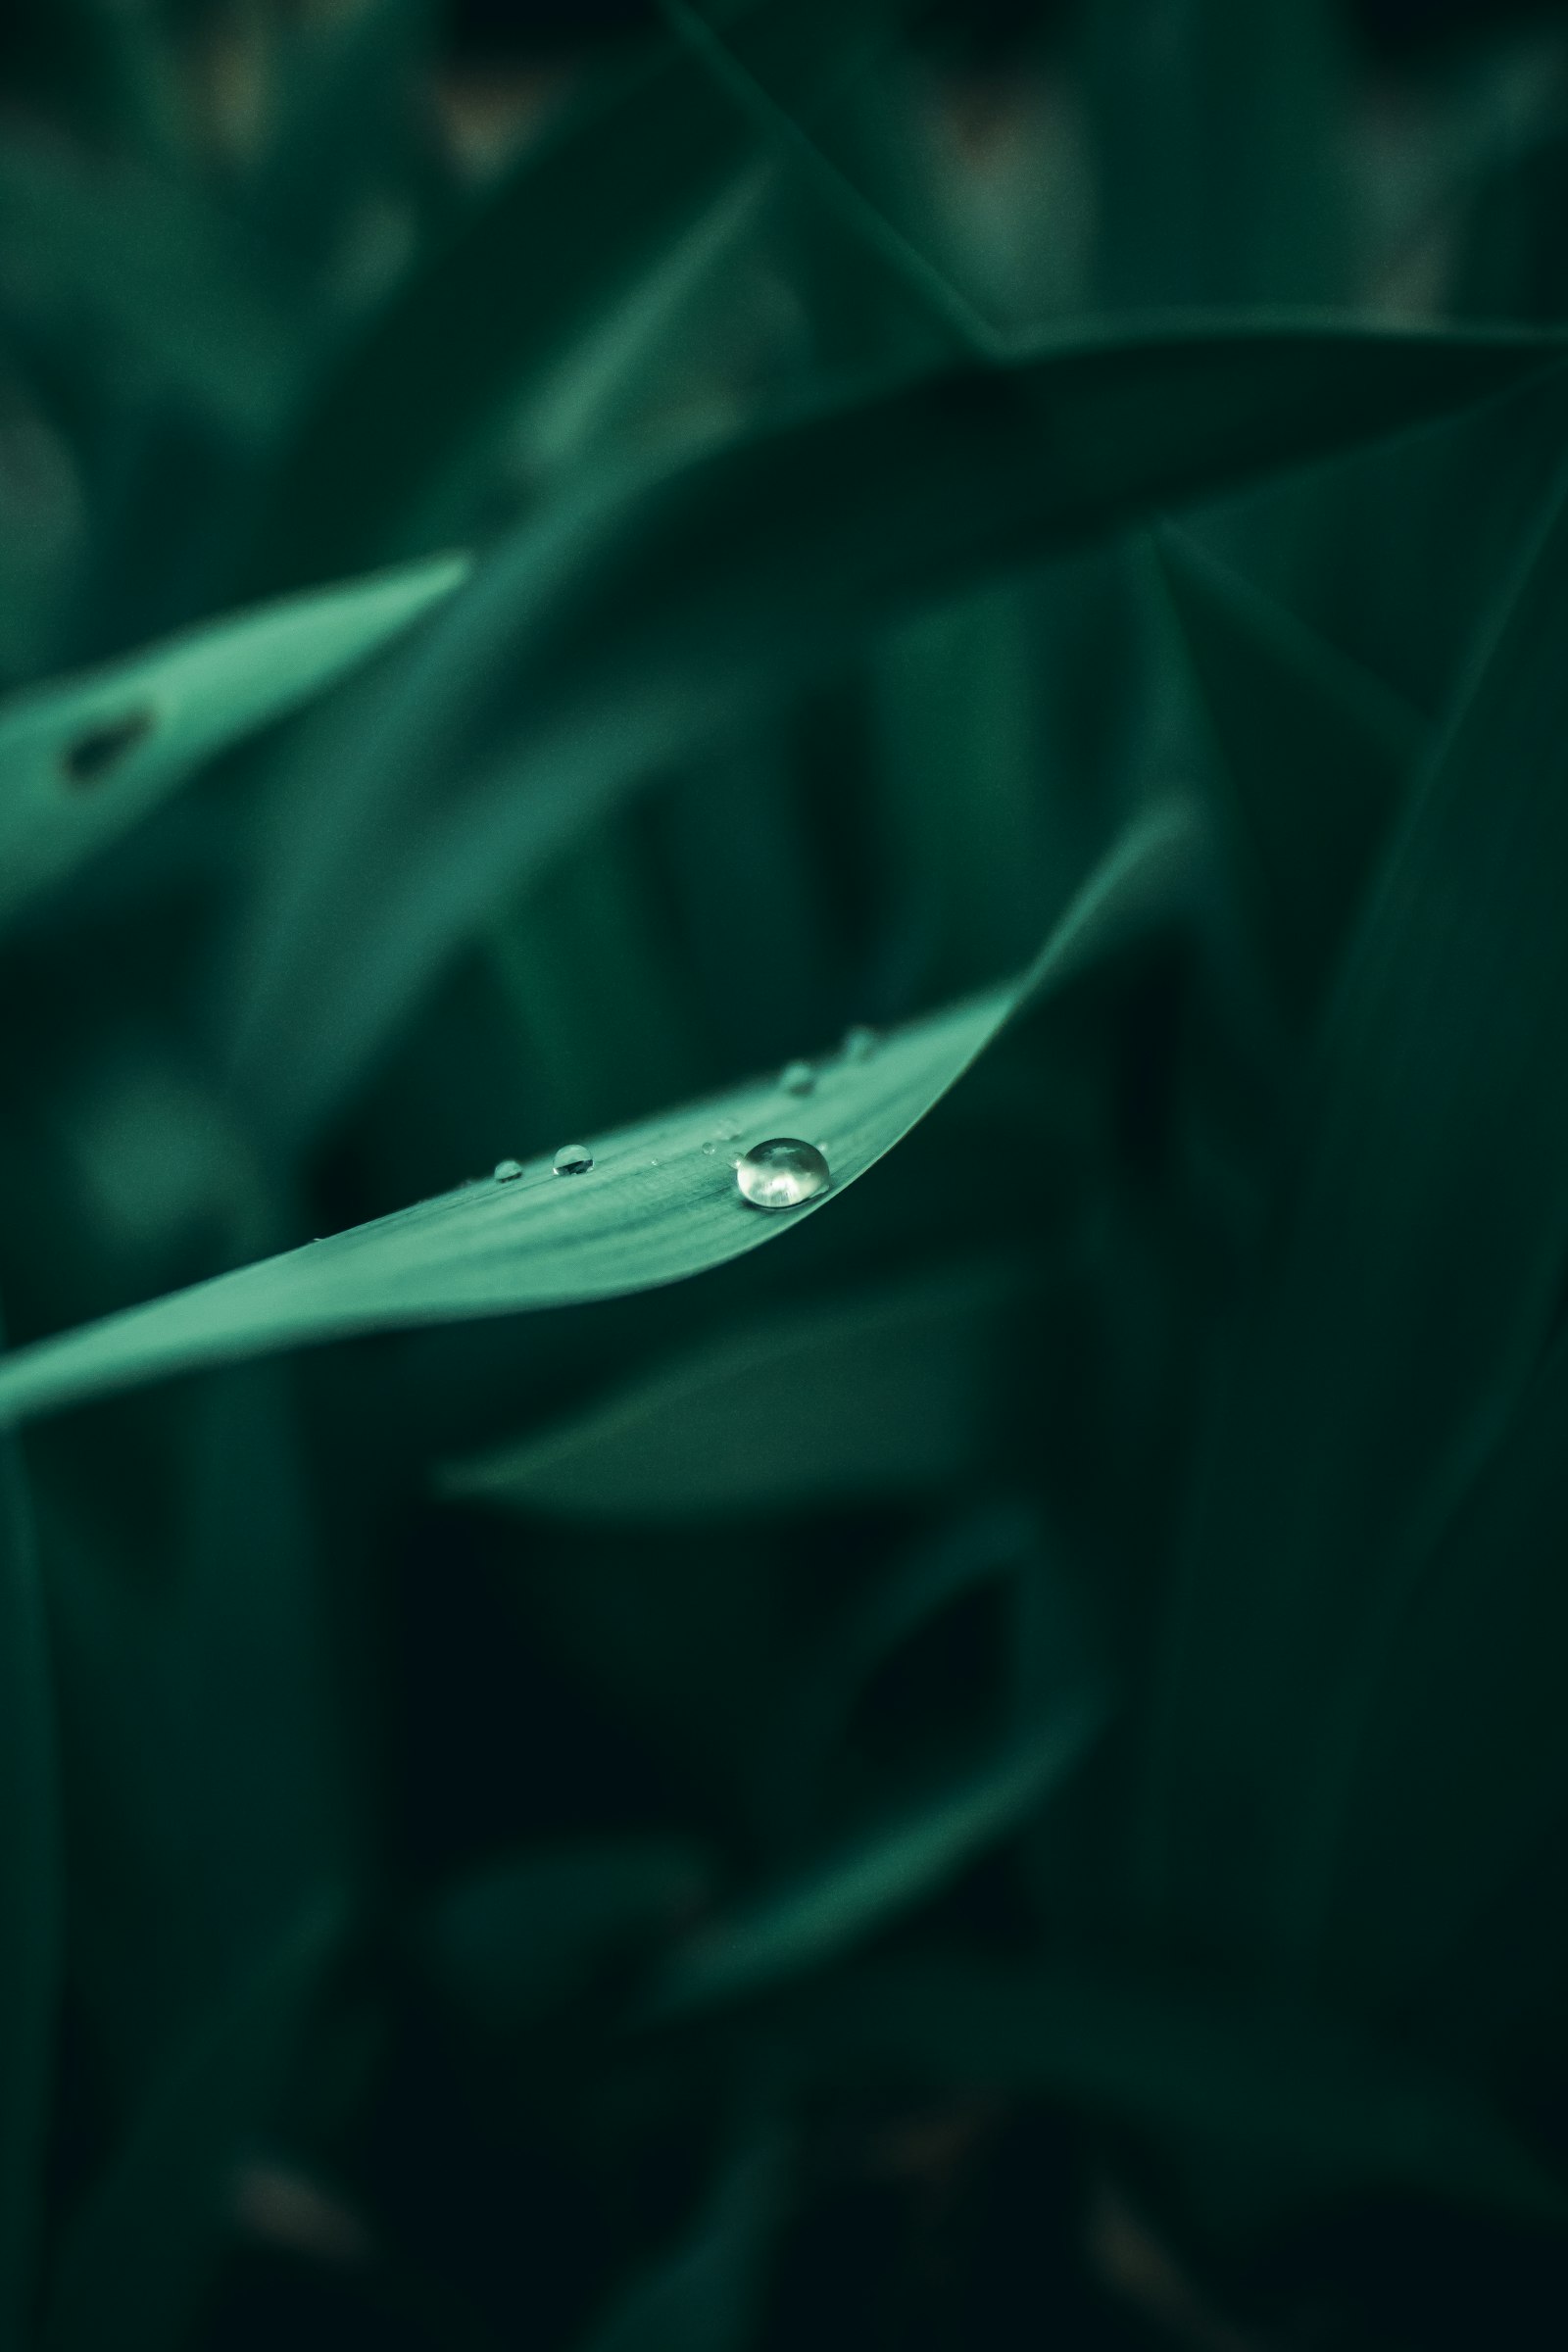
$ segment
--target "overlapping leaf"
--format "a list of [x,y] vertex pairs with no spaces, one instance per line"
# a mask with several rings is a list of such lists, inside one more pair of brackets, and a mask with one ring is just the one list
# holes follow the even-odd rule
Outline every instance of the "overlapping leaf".
[[995,1425],[994,1378],[1010,1323],[1033,1302],[1025,1269],[1015,1262],[928,1278],[869,1297],[833,1300],[724,1339],[568,1421],[443,1472],[442,1493],[508,1510],[611,1520],[655,1521],[824,1505],[832,1500],[916,1494],[951,1482],[983,1459]]
[[1505,1427],[1548,1334],[1568,1258],[1568,1095],[1548,1081],[1568,1019],[1568,946],[1558,885],[1568,859],[1565,676],[1558,646],[1568,608],[1568,514],[1559,493],[1530,549],[1522,579],[1388,857],[1346,959],[1302,1113],[1289,1207],[1259,1277],[1195,1510],[1160,1744],[1152,1768],[1149,1870],[1185,1916],[1202,1915],[1214,1932],[1258,1934],[1280,1964],[1305,1966],[1321,1933],[1326,1881],[1349,1791],[1346,1777],[1354,1699],[1447,1519]]
[[629,790],[891,620],[1102,531],[1466,405],[1548,364],[1554,347],[1530,338],[1383,333],[1334,326],[1196,327],[1061,344],[932,373],[723,446],[651,478],[593,485],[557,506],[499,554],[374,712],[356,711],[354,745],[326,742],[293,780],[246,937],[233,1029],[238,1076],[277,1129],[298,1134],[318,1123],[368,1068],[427,982],[476,923]]

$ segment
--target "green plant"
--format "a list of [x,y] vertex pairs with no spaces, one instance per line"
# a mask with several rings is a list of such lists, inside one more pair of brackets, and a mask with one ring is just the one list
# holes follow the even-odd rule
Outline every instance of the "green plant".
[[[797,2342],[1555,2343],[1568,2315],[1563,1708],[1568,1265],[1565,304],[1554,273],[1568,49],[1528,26],[1380,68],[1326,0],[1084,0],[985,80],[956,13],[872,0],[670,0],[660,24],[519,91],[508,160],[482,170],[437,124],[464,98],[424,7],[140,9],[75,0],[24,13],[0,178],[0,2336],[47,2352],[299,2342],[736,2351]],[[743,1200],[733,1162],[769,1135],[814,1145],[832,1181],[780,1215]]]

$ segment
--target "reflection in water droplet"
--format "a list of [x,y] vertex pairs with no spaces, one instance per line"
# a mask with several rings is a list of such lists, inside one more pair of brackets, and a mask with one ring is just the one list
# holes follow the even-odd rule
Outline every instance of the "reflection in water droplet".
[[553,1164],[553,1172],[559,1176],[580,1175],[589,1171],[594,1165],[592,1153],[582,1144],[569,1144],[562,1147],[556,1153]]
[[503,1158],[496,1163],[494,1170],[494,1181],[498,1183],[509,1183],[521,1177],[524,1172],[522,1164],[514,1158]]
[[864,1025],[853,1025],[846,1032],[841,1044],[841,1053],[844,1060],[855,1063],[867,1061],[875,1053],[879,1042],[877,1031]]
[[806,1096],[812,1092],[815,1084],[815,1074],[809,1062],[797,1059],[788,1063],[781,1073],[778,1083],[781,1090],[794,1096]]
[[827,1159],[813,1145],[797,1139],[775,1138],[753,1146],[735,1164],[739,1189],[748,1202],[761,1209],[780,1210],[795,1208],[827,1190],[831,1181]]

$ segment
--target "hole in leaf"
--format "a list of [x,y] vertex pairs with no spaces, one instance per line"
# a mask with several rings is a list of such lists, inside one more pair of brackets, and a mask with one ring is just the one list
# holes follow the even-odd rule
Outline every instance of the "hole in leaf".
[[145,706],[118,717],[92,726],[73,741],[62,754],[62,767],[67,780],[76,788],[98,785],[120,764],[126,755],[150,733],[157,721],[153,708]]

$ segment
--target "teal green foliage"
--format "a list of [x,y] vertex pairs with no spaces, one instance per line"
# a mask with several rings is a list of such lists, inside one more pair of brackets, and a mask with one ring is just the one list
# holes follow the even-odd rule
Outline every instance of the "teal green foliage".
[[[876,0],[668,0],[610,28],[518,0],[502,53],[433,5],[20,0],[0,37],[0,2339],[6,2351],[756,2352],[986,2345],[1558,2345],[1568,2334],[1568,305],[1561,261],[1568,47],[1556,19],[1465,17],[1402,41],[1373,1],[1104,0],[1001,10]],[[752,1205],[735,1163],[772,1138],[814,1145],[831,1182],[793,1209]]]

